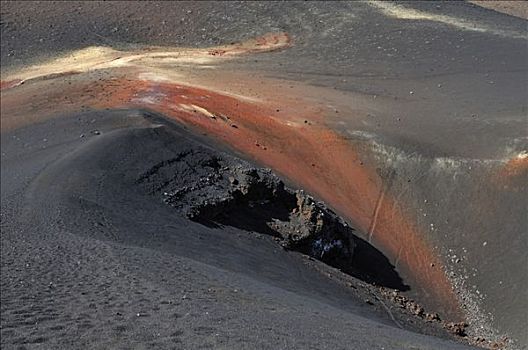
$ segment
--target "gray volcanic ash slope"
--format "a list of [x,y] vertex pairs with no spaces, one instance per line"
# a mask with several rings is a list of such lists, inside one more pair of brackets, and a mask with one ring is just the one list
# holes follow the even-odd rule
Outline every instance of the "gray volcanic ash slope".
[[[93,2],[63,1],[49,3],[22,1],[1,1],[1,42],[2,76],[7,70],[88,47],[101,46],[130,50],[146,45],[204,47],[242,41],[270,32],[286,32],[292,38],[292,47],[286,50],[243,58],[222,67],[234,73],[244,69],[259,87],[241,81],[240,89],[257,98],[267,97],[258,78],[262,74],[279,78],[284,86],[290,81],[329,89],[315,99],[332,109],[324,122],[364,152],[360,156],[369,158],[374,149],[378,168],[398,175],[386,185],[404,211],[415,221],[422,238],[430,243],[446,268],[461,305],[469,314],[468,321],[485,339],[497,332],[527,345],[528,272],[517,267],[526,265],[528,247],[526,209],[527,157],[526,119],[528,86],[526,82],[528,57],[526,20],[494,12],[463,1],[352,2],[177,2]],[[31,181],[25,170],[8,169],[14,161],[3,161],[3,182],[12,183],[11,176]],[[389,261],[396,266],[398,254],[385,252]],[[409,290],[411,297],[419,298],[429,292],[413,295],[420,287]],[[403,287],[396,277],[390,286]],[[39,162],[26,168],[38,167],[44,160],[34,157]],[[11,139],[25,148],[27,142]],[[11,137],[2,135],[3,142]]]
[[[318,247],[317,242],[337,246],[351,231],[327,209],[299,192],[288,189],[272,174],[222,152],[216,151],[191,138],[184,132],[167,125],[153,124],[140,113],[129,111],[93,112],[56,119],[2,135],[2,253],[1,336],[3,349],[33,348],[54,349],[118,348],[191,349],[208,347],[231,349],[258,348],[371,348],[400,349],[423,348],[466,348],[451,341],[416,333],[421,332],[446,338],[451,337],[437,322],[429,323],[384,297],[377,288],[299,253],[285,250],[263,231],[265,227],[290,248]],[[270,224],[245,227],[252,205],[265,206],[263,198],[274,206],[267,208],[269,213],[287,213]],[[364,243],[357,241],[345,250],[354,259],[361,257]],[[340,228],[336,236],[327,236],[326,226]],[[199,188],[176,195],[179,185]],[[223,178],[206,183],[202,180],[215,173]],[[210,198],[201,197],[201,190],[211,191]],[[305,251],[315,256],[323,251]],[[179,162],[170,162],[182,154]]]

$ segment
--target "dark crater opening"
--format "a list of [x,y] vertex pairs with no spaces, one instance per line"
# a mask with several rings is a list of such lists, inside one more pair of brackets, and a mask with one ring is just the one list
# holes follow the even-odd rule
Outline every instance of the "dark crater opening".
[[275,175],[269,169],[255,168],[245,161],[226,155],[221,156],[209,149],[201,148],[180,152],[177,156],[158,163],[143,173],[136,182],[148,192],[155,195],[161,195],[164,201],[183,215],[194,221],[210,227],[230,226],[271,236],[286,249],[298,251],[324,262],[368,283],[400,290],[409,290],[391,264],[381,252],[364,240],[354,235],[354,229],[330,209],[302,191],[290,189]]

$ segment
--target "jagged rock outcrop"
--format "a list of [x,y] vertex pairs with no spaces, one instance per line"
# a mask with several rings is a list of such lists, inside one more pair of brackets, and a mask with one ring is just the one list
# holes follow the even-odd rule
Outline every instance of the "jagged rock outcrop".
[[200,151],[192,150],[180,153],[176,158],[170,159],[156,165],[143,174],[137,182],[153,193],[162,195],[165,202],[190,219],[208,225],[228,225],[251,231],[272,235],[285,248],[299,251],[337,267],[350,267],[355,245],[353,231],[344,221],[322,203],[315,200],[301,190],[290,189],[275,175],[268,169],[255,168],[246,162],[226,156],[222,158],[211,154],[205,149]]

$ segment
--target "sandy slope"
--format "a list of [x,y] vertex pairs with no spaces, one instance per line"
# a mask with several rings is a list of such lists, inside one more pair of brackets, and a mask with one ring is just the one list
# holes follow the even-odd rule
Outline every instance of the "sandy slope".
[[[284,251],[267,236],[255,235],[235,228],[215,229],[191,222],[153,196],[145,193],[135,182],[143,173],[161,160],[172,159],[178,152],[191,149],[218,152],[188,138],[185,133],[143,118],[140,112],[126,111],[113,113],[88,113],[50,121],[2,135],[2,348],[36,347],[50,349],[97,348],[173,349],[210,348],[238,349],[255,348],[383,348],[388,349],[425,348],[465,348],[461,345],[399,329],[397,325],[446,337],[443,330],[405,313],[385,300],[385,307],[376,299],[379,292],[358,280],[352,279],[294,253]],[[387,304],[398,323],[387,314]]]
[[[377,247],[410,287],[406,294],[443,313],[467,317],[472,340],[485,343],[506,335],[526,343],[527,273],[515,267],[526,265],[526,180],[528,176],[526,127],[526,21],[462,2],[348,3],[224,3],[220,6],[213,2],[171,4],[64,2],[49,3],[2,2],[2,215],[4,251],[2,277],[9,276],[2,288],[12,324],[8,339],[33,321],[34,310],[18,311],[21,285],[42,295],[46,283],[26,285],[44,263],[25,266],[16,244],[36,250],[30,256],[58,259],[50,247],[38,249],[35,232],[51,237],[66,232],[88,233],[93,238],[123,242],[119,235],[106,227],[111,214],[128,202],[117,194],[128,194],[131,188],[118,186],[105,175],[127,170],[129,141],[79,150],[62,162],[46,165],[43,176],[34,179],[37,170],[77,146],[67,142],[44,151],[39,148],[61,141],[60,133],[76,130],[75,143],[91,139],[90,131],[67,124],[26,130],[21,139],[16,128],[91,108],[147,108],[161,112],[193,128],[197,134],[206,133],[236,151],[274,169],[327,202],[358,227],[357,233]],[[242,43],[263,44],[256,38],[266,33],[284,33],[288,49],[251,55]],[[118,227],[133,233],[139,227],[153,236],[150,204],[141,206],[150,210],[131,210],[124,215],[144,220]],[[201,249],[158,244],[195,260]],[[152,145],[154,155],[171,142],[155,145],[141,136],[141,144]],[[103,194],[106,188],[121,190],[109,199]],[[20,87],[12,72],[28,81]],[[65,204],[64,199],[80,195],[84,198]],[[83,167],[72,158],[84,153]],[[248,269],[246,273],[259,277],[261,270]],[[169,82],[200,86],[186,89]],[[94,165],[88,156],[102,160],[103,165]],[[309,287],[294,284],[296,294]],[[257,260],[270,261],[266,250]],[[224,59],[230,49],[237,60]],[[57,315],[51,307],[39,313]],[[66,300],[68,283],[63,296],[51,299]],[[214,259],[209,261],[217,267],[222,259]],[[86,179],[92,168],[100,170]],[[139,152],[146,161],[152,155]],[[81,302],[79,311],[91,304]],[[112,151],[118,159],[106,158]],[[67,58],[57,61],[57,54]]]

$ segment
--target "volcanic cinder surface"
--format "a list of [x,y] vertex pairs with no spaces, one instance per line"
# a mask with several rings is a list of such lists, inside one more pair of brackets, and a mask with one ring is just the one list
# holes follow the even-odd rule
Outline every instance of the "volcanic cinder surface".
[[126,2],[2,2],[1,152],[2,245],[1,326],[2,348],[300,348],[388,348],[521,348],[527,344],[528,287],[527,190],[528,171],[527,100],[527,21],[463,2],[214,3]]

